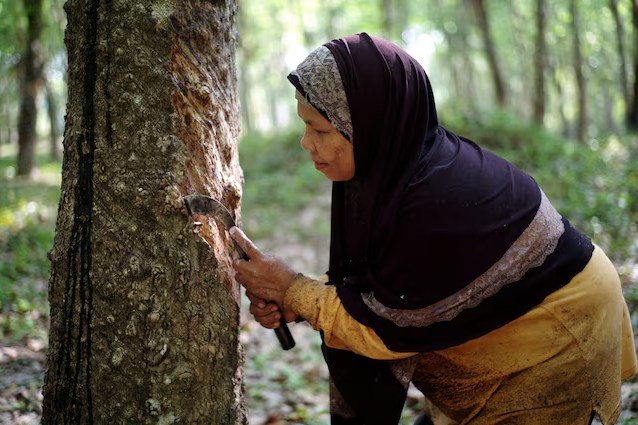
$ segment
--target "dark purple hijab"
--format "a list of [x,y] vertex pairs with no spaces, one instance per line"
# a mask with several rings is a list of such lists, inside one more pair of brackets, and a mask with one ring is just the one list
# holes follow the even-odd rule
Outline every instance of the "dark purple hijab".
[[[364,325],[372,327],[389,347],[396,351],[427,351],[456,345],[484,334],[523,314],[554,290],[568,282],[574,270],[584,267],[581,256],[565,270],[563,258],[556,259],[548,252],[542,273],[534,268],[517,282],[506,282],[476,301],[463,304],[464,291],[501,258],[535,218],[544,195],[532,178],[504,160],[439,126],[432,90],[426,73],[416,60],[391,42],[362,33],[325,43],[337,64],[350,113],[355,161],[355,176],[351,181],[333,183],[330,262],[328,275],[348,313]],[[442,303],[456,303],[454,314],[417,323],[392,321],[393,314],[405,315]],[[292,73],[288,78],[304,96],[304,86]],[[558,226],[568,226],[567,222],[558,216]]]

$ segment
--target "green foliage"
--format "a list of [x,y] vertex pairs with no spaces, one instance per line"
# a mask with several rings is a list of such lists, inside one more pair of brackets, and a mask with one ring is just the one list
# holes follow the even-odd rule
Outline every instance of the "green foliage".
[[28,337],[34,337],[46,342],[46,320],[48,316],[47,285],[49,271],[48,250],[52,247],[59,190],[60,163],[47,162],[44,156],[38,160],[45,165],[41,169],[41,179],[37,181],[13,178],[14,158],[10,156],[0,157],[0,233],[0,338],[4,341],[16,341]]
[[285,231],[306,232],[320,232],[327,236],[329,222],[318,223],[310,229],[297,226],[299,220],[289,220],[306,207],[310,207],[326,199],[330,192],[330,184],[323,175],[315,170],[312,162],[300,146],[301,130],[295,129],[286,132],[265,134],[252,133],[243,136],[239,144],[240,160],[244,173],[245,182],[242,206],[245,227],[253,237],[260,238]]

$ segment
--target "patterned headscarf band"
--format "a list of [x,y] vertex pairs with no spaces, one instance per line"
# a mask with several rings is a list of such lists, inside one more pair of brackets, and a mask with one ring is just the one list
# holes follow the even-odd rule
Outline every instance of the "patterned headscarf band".
[[351,142],[353,134],[351,117],[342,80],[334,57],[327,47],[321,46],[308,55],[290,75],[297,78],[306,100],[315,108],[324,113],[333,126],[347,137]]

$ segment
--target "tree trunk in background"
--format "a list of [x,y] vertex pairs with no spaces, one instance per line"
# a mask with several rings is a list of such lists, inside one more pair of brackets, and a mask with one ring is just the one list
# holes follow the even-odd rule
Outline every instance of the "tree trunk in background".
[[40,48],[40,38],[42,27],[42,0],[23,0],[27,18],[27,36],[25,50],[21,62],[20,94],[21,98],[18,120],[18,142],[17,175],[26,176],[30,175],[33,169],[35,152],[37,112],[36,100],[42,76],[42,64]]
[[506,98],[506,91],[501,72],[499,62],[497,56],[495,44],[491,36],[490,31],[488,14],[483,0],[472,0],[479,27],[483,41],[494,86],[496,103],[501,107],[505,106]]
[[613,18],[614,18],[616,34],[618,54],[618,58],[620,63],[619,78],[621,89],[621,93],[626,103],[625,108],[629,103],[629,85],[628,81],[626,57],[625,40],[624,41],[625,32],[623,23],[619,13],[617,0],[609,0],[609,7],[612,13]]
[[11,128],[12,130],[11,110],[10,106],[11,102],[4,82],[0,82],[0,100],[2,106],[1,110],[0,123],[0,154],[2,153],[3,145],[6,144],[10,144],[12,141],[12,137]]
[[321,24],[323,32],[323,39],[326,40],[321,42],[321,43],[341,36],[341,34],[335,34],[335,28],[334,23],[337,16],[341,11],[340,4],[338,4],[338,0],[319,0],[319,9],[322,14],[321,18]]
[[[518,67],[516,73],[510,73],[506,78],[505,84],[507,88],[507,98],[516,99],[533,99],[528,102],[513,102],[507,106],[509,112],[521,117],[529,121],[533,115],[534,79],[535,66],[532,62],[533,58],[532,54],[526,54],[520,59],[527,62],[530,66],[524,66]],[[501,5],[495,7],[504,9],[507,15],[503,17],[508,21],[511,34],[507,35],[508,39],[507,43],[511,51],[520,52],[529,52],[534,50],[533,39],[529,30],[530,24],[535,25],[535,21],[531,19],[527,11],[529,8],[528,2],[521,2],[512,1],[508,2],[501,2]],[[492,22],[502,22],[503,18],[499,20],[492,18]],[[500,11],[501,16],[505,15],[504,11]]]
[[381,0],[379,6],[382,13],[382,22],[381,27],[383,36],[389,39],[391,39],[393,31],[393,20],[394,16],[393,9],[393,0]]
[[[463,100],[463,102],[473,108],[476,106],[476,88],[474,83],[475,67],[470,64],[471,58],[470,48],[468,45],[468,34],[466,29],[469,24],[469,17],[464,8],[456,13],[448,20],[444,22],[439,29],[443,34],[448,45],[447,54],[449,63],[451,64],[451,78],[455,93],[455,97]],[[442,0],[435,0],[435,7],[441,10],[444,6]]]
[[533,118],[534,122],[542,126],[545,113],[545,71],[547,67],[547,44],[545,36],[546,26],[546,5],[545,0],[536,0],[536,39],[534,59],[534,89]]
[[69,58],[69,90],[60,201],[49,286],[51,325],[44,390],[43,424],[246,424],[241,388],[240,346],[238,340],[239,290],[230,273],[232,245],[226,234],[204,216],[200,233],[194,233],[194,222],[183,206],[182,195],[196,191],[220,199],[231,211],[238,212],[242,180],[237,151],[239,117],[234,56],[237,43],[235,20],[237,1],[155,0],[68,0],[66,6],[68,21],[66,41]]
[[402,44],[402,31],[407,28],[408,20],[408,16],[406,0],[381,0],[379,5],[382,15],[382,21],[381,26],[383,35],[387,38],[399,44]]
[[583,62],[581,50],[580,33],[580,18],[577,4],[577,0],[570,0],[570,10],[572,17],[572,31],[574,43],[573,46],[573,67],[576,80],[577,98],[578,99],[577,110],[578,118],[577,116],[576,136],[579,141],[582,142],[586,141],[588,121],[587,110],[587,102],[586,83],[583,70]]
[[551,69],[551,74],[553,77],[551,80],[554,88],[556,92],[557,102],[557,111],[560,118],[561,127],[562,129],[561,133],[563,137],[571,138],[574,137],[574,133],[565,112],[565,105],[569,102],[564,92],[563,87],[563,82],[559,78],[559,72],[555,69]]
[[49,153],[51,158],[57,161],[61,159],[60,147],[58,141],[60,134],[58,119],[58,108],[54,93],[51,88],[49,83],[45,80],[44,82],[46,95],[47,109],[50,126],[49,136],[50,144],[50,148]]
[[634,132],[638,132],[638,0],[633,0],[632,3],[633,45],[633,83],[632,92],[630,96],[631,101],[628,106],[627,121],[627,125],[628,129]]

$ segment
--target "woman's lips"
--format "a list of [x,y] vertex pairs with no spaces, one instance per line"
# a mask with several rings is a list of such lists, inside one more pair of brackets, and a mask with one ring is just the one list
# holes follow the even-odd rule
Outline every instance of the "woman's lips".
[[327,163],[317,162],[318,161],[313,161],[316,169],[320,171],[321,170],[322,170],[329,166],[328,165]]

